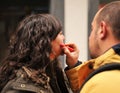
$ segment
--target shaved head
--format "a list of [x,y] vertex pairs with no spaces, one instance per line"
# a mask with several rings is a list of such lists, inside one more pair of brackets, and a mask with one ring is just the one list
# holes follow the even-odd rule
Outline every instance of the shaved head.
[[97,14],[98,14],[97,17],[97,21],[98,25],[101,21],[104,21],[110,25],[112,29],[113,33],[113,34],[116,38],[116,39],[120,40],[120,1],[114,1],[116,2],[112,2],[103,7]]

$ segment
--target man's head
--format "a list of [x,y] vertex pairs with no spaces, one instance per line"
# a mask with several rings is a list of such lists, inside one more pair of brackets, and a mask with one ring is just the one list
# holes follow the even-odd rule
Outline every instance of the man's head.
[[92,29],[89,39],[89,45],[90,53],[92,58],[96,58],[97,57],[104,53],[104,52],[114,45],[118,43],[120,43],[120,1],[116,1],[112,2],[108,4],[98,11],[95,16],[91,25],[93,26],[91,27]]

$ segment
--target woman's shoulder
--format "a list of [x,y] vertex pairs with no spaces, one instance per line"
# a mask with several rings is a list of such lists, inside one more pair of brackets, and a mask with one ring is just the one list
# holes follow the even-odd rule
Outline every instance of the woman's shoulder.
[[4,87],[2,92],[0,93],[5,93],[9,91],[13,91],[11,92],[10,93],[23,93],[21,92],[24,91],[25,92],[26,90],[26,92],[30,91],[28,92],[42,93],[52,93],[52,90],[50,89],[46,89],[41,86],[37,85],[36,83],[29,80],[30,79],[25,78],[26,73],[25,72],[23,69],[19,69],[21,70],[18,70],[17,75],[17,77],[12,80],[9,81],[5,87]]

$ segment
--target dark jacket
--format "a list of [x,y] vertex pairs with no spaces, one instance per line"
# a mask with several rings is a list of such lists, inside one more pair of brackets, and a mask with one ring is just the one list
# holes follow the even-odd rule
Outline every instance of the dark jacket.
[[[52,77],[55,77],[54,81],[51,77],[50,82],[47,83],[47,87],[46,88],[44,84],[41,84],[41,85],[34,82],[30,80],[25,78],[24,76],[28,74],[22,69],[20,69],[17,73],[16,79],[15,77],[14,79],[9,81],[7,84],[3,89],[1,93],[69,93],[68,88],[68,87],[65,82],[68,80],[63,80],[63,83],[61,80],[59,83],[59,79],[62,79],[61,75],[57,76],[58,75]],[[43,80],[48,80],[46,79],[42,77]],[[59,75],[61,71],[58,71]],[[28,75],[29,77],[29,72]]]

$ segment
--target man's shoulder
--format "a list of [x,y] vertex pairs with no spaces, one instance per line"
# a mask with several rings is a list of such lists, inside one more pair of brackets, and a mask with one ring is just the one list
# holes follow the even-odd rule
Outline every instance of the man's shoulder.
[[116,69],[112,70],[109,70],[101,72],[96,74],[85,83],[81,90],[81,93],[93,93],[92,91],[94,91],[94,93],[115,93],[120,93],[119,85],[120,83],[120,70]]

